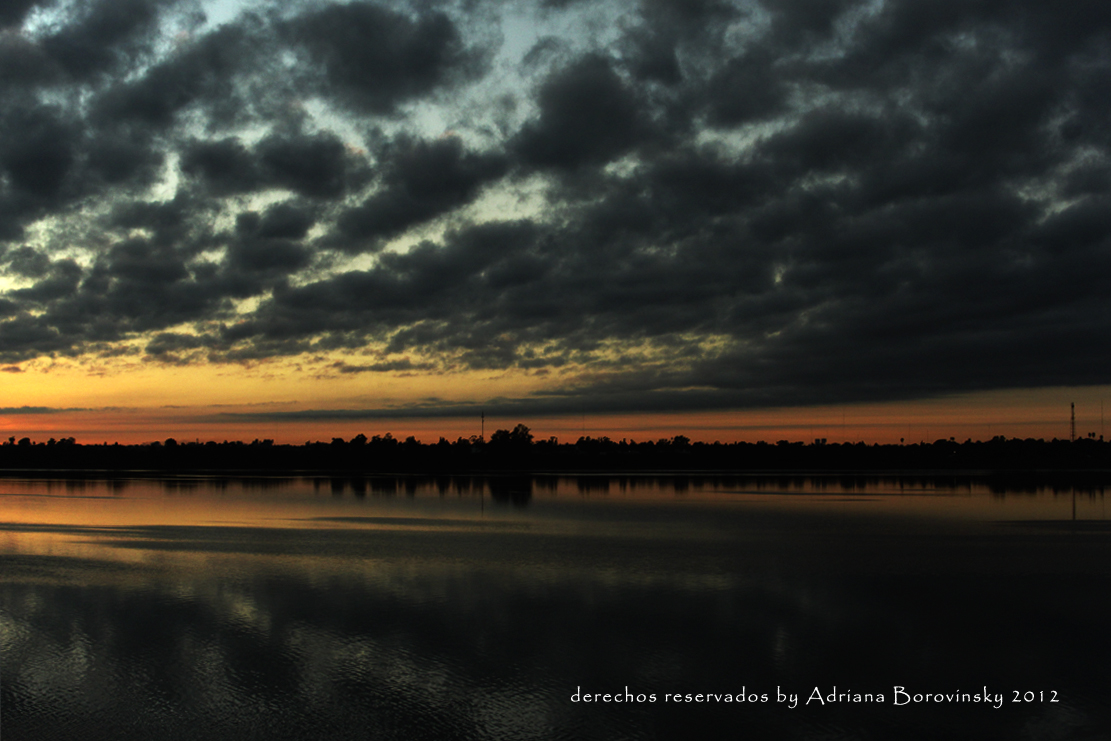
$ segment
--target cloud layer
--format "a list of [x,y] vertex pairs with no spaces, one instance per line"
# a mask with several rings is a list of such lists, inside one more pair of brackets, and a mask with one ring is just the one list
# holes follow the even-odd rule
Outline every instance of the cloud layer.
[[44,356],[140,355],[152,363],[229,363],[305,356],[329,358],[335,373],[437,373],[489,368],[548,376],[543,392],[504,403],[524,411],[667,409],[802,404],[909,398],[985,389],[1108,383],[1111,378],[1111,7],[1096,1],[1057,5],[1031,0],[783,0],[751,2],[645,0],[638,6],[585,3],[372,3],[256,6],[217,26],[192,2],[31,2],[6,3],[0,22],[0,363],[13,364]]

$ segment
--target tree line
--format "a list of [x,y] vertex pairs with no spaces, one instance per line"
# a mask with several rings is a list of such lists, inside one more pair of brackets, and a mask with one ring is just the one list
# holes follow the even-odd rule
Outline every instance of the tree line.
[[520,423],[511,429],[497,429],[488,439],[478,436],[423,443],[412,437],[401,440],[389,433],[297,445],[275,444],[273,440],[182,442],[172,439],[142,444],[80,444],[72,437],[42,441],[11,437],[0,446],[0,469],[10,470],[165,471],[358,471],[366,473],[604,471],[886,471],[1111,470],[1111,444],[1100,439],[1054,440],[995,437],[987,441],[938,440],[932,443],[890,444],[804,442],[694,442],[682,435],[648,441],[582,436],[574,442],[561,442],[555,437],[536,440],[528,427]]

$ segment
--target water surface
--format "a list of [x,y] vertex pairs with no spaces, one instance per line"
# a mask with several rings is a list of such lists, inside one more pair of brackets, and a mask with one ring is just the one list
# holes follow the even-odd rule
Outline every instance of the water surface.
[[[1108,617],[1111,606],[1111,545],[1102,489],[988,484],[975,479],[595,477],[1,480],[0,488],[0,720],[4,739],[638,739],[690,737],[693,726],[729,737],[812,739],[889,738],[1111,739]],[[626,696],[632,702],[582,702],[582,694]],[[895,687],[925,699],[896,705]]]

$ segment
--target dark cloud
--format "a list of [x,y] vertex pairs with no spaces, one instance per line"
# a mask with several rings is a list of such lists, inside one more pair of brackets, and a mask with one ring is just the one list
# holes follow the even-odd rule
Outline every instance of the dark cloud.
[[243,99],[236,85],[238,76],[252,72],[254,56],[258,51],[251,24],[226,24],[203,36],[163,61],[148,68],[139,79],[119,81],[97,98],[93,118],[99,122],[130,121],[159,130],[172,126],[180,112],[193,105],[202,106],[215,119],[234,120],[242,111],[250,109],[250,101]]
[[[228,253],[228,267],[249,272],[269,272],[274,271],[286,274],[292,273],[305,266],[311,261],[311,253],[304,247],[290,240],[280,239],[268,239],[253,235],[247,236],[230,245]],[[237,224],[242,227],[245,220],[242,214]]]
[[106,71],[127,61],[142,50],[142,44],[158,18],[161,3],[150,0],[101,0],[76,6],[83,14],[54,34],[43,39],[41,43],[43,49],[70,77],[80,79]]
[[710,123],[719,126],[733,126],[749,121],[763,119],[785,111],[788,100],[789,89],[785,80],[771,68],[775,60],[768,55],[755,52],[750,54],[732,59],[715,71],[709,79],[707,93]]
[[835,31],[835,24],[850,9],[861,11],[860,3],[855,0],[778,0],[765,6],[772,15],[772,35],[777,43],[792,46],[800,46],[828,41]]
[[62,260],[50,266],[41,279],[31,287],[11,291],[10,295],[19,300],[41,304],[71,296],[75,293],[82,276],[82,271],[79,265],[73,260]]
[[64,335],[41,318],[33,317],[21,312],[0,324],[0,357],[5,362],[17,362],[33,357],[71,350],[74,345],[73,340],[68,340]]
[[[489,279],[502,280],[501,292],[514,280],[499,276],[499,268],[511,268],[516,261],[528,261],[533,248],[534,229],[523,223],[481,225],[455,234],[447,248],[424,243],[406,254],[384,254],[373,270],[350,272],[295,288],[278,289],[254,319],[230,327],[224,339],[235,341],[246,339],[276,340],[325,334],[328,342],[339,345],[365,343],[370,337],[388,338],[401,328],[416,323],[395,337],[396,351],[426,343],[455,344],[454,334],[472,311],[495,296],[484,289]],[[472,327],[472,343],[480,343],[485,327]],[[517,286],[529,281],[528,271],[518,271]]]
[[0,164],[16,191],[37,199],[52,199],[59,194],[76,160],[75,143],[77,133],[58,109],[43,106],[30,109],[17,109],[11,112],[1,121],[3,140],[0,144]]
[[278,204],[261,216],[253,211],[238,215],[236,227],[239,238],[228,249],[228,264],[231,269],[251,274],[263,273],[290,274],[306,266],[311,260],[310,250],[294,241],[303,238],[313,221],[308,212],[288,204]]
[[674,43],[667,39],[646,34],[634,40],[635,56],[632,66],[633,75],[640,81],[655,81],[671,85],[681,82],[683,76]]
[[32,87],[53,81],[61,71],[40,45],[14,32],[0,31],[0,85],[7,89]]
[[212,192],[218,195],[251,191],[259,187],[263,179],[254,157],[237,138],[230,137],[218,140],[190,142],[183,150],[181,166],[184,174],[202,177]]
[[142,228],[151,230],[157,234],[166,233],[173,236],[182,236],[181,229],[201,206],[187,197],[180,197],[170,201],[161,202],[139,201],[130,201],[118,204],[108,218],[111,226],[129,229]]
[[50,268],[50,260],[49,256],[30,247],[23,246],[10,251],[3,257],[8,264],[8,270],[15,275],[30,278],[36,278],[44,276]]
[[[743,15],[742,9],[732,3],[715,0],[696,0],[688,2],[673,0],[646,0],[640,4],[640,24],[632,27],[626,37],[621,55],[632,76],[638,81],[663,84],[675,90],[693,72],[696,78],[702,72],[719,67],[722,61],[737,54],[723,38],[726,29]],[[766,98],[769,92],[776,93],[774,81],[765,75],[766,88],[754,88],[747,92]],[[720,87],[712,94],[716,97],[728,92]],[[680,111],[680,115],[690,115],[693,111]],[[689,106],[692,101],[688,98],[682,105]]]
[[106,133],[89,143],[86,164],[89,174],[110,186],[123,185],[134,182],[140,185],[149,185],[155,181],[164,163],[164,154],[156,149],[150,140],[138,133],[126,130]]
[[145,352],[150,355],[164,360],[183,351],[189,351],[207,347],[206,339],[193,335],[186,335],[178,333],[159,333],[146,345]]
[[16,200],[7,194],[3,194],[8,197],[0,196],[0,243],[16,241],[24,236],[24,231],[20,219],[22,210]]
[[474,199],[482,185],[501,176],[508,169],[505,156],[468,153],[456,136],[431,142],[407,140],[396,142],[382,152],[380,158],[384,171],[380,190],[359,206],[345,213],[340,219],[340,227],[346,237],[357,240],[392,236],[440,214],[468,203]]
[[639,110],[636,96],[617,75],[608,59],[599,55],[591,54],[552,74],[541,86],[537,96],[539,118],[525,126],[518,136],[514,146],[524,161],[532,166],[572,169],[584,164],[604,164],[628,151],[646,136],[648,127]]
[[105,273],[112,279],[129,284],[132,289],[142,286],[166,286],[182,279],[187,275],[183,260],[173,251],[157,247],[146,240],[127,240],[112,247],[104,264]]
[[1073,204],[1047,218],[1033,229],[1032,242],[1053,254],[1059,254],[1069,251],[1082,251],[1096,246],[1105,245],[1111,235],[1111,198],[1105,197],[1086,199]]
[[[224,237],[215,230],[213,223],[219,203],[196,196],[182,189],[173,199],[165,201],[121,200],[103,218],[102,226],[109,233],[124,240],[109,240],[109,244],[130,239],[138,230],[144,234],[144,239],[186,260],[205,250],[218,250],[224,243]],[[101,258],[108,250],[101,250]]]
[[351,165],[344,143],[333,135],[276,134],[263,139],[251,150],[239,140],[233,137],[211,141],[192,141],[183,149],[182,172],[201,179],[208,190],[215,195],[242,193],[269,188],[287,189],[304,196],[316,198],[334,198],[343,194],[353,176],[362,177],[357,166]]
[[[498,401],[505,414],[826,403],[917,397],[982,389],[1107,382],[1111,267],[1111,9],[1090,0],[1064,6],[1030,0],[888,0],[787,0],[763,5],[645,0],[613,30],[608,48],[577,26],[605,15],[596,3],[544,2],[531,50],[481,35],[500,10],[445,5],[321,4],[270,15],[244,15],[212,31],[195,25],[167,52],[165,19],[188,10],[171,4],[86,4],[34,38],[12,30],[32,7],[22,2],[0,10],[0,86],[0,232],[7,241],[0,264],[11,285],[0,299],[0,362],[142,341],[159,362],[231,362],[305,353],[345,352],[330,373],[433,372],[466,368],[553,372],[544,394]],[[374,415],[474,413],[474,404],[349,412]]]
[[41,310],[36,316],[24,311],[0,326],[0,356],[10,362],[53,352],[75,353],[99,343],[112,343],[138,333],[155,331],[187,322],[221,317],[231,296],[248,295],[261,286],[237,284],[232,271],[221,271],[210,263],[189,261],[189,253],[177,250],[174,246],[143,239],[130,239],[115,244],[88,269],[66,260],[55,262],[44,276],[29,287],[8,292],[21,308]]
[[742,15],[741,10],[731,3],[714,0],[698,0],[691,2],[678,2],[674,0],[646,0],[640,4],[640,25],[633,26],[627,36],[622,55],[633,77],[639,81],[674,86],[684,81],[684,65],[679,58],[686,60],[687,72],[698,71],[708,61],[711,66],[717,67],[721,58],[731,56],[735,51],[723,47],[722,31]]
[[1106,167],[1096,166],[1081,166],[1071,171],[1064,180],[1062,187],[1064,197],[1073,198],[1079,196],[1105,194],[1111,191],[1111,172]]
[[33,7],[52,4],[48,1],[43,3],[41,0],[5,0],[0,5],[0,28],[4,28],[21,25],[26,15]]
[[262,238],[302,239],[315,222],[315,218],[309,210],[296,204],[287,202],[275,205],[267,210],[258,224],[257,235]]
[[274,136],[264,139],[257,148],[264,179],[270,184],[285,188],[309,197],[333,197],[343,193],[345,184],[345,151],[343,143],[337,137],[330,135],[292,137]]
[[473,51],[466,48],[454,23],[444,13],[430,12],[414,18],[373,3],[353,2],[327,6],[291,20],[285,32],[307,51],[312,62],[321,68],[325,82],[331,94],[352,107],[378,114],[392,114],[399,104],[425,96],[439,88],[474,72],[479,60]]
[[333,364],[330,368],[342,374],[354,374],[370,372],[409,372],[423,370],[428,370],[433,367],[429,364],[414,363],[408,358],[399,358],[370,364],[352,365],[341,361]]
[[907,117],[896,113],[868,115],[833,107],[815,109],[802,116],[797,123],[770,137],[759,146],[761,153],[786,175],[798,176],[819,172],[858,172],[859,168],[901,157],[903,148],[914,142],[917,134],[915,123]]

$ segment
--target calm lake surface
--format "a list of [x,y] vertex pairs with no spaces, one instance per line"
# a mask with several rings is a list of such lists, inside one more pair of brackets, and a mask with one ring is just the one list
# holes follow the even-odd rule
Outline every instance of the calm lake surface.
[[0,480],[0,732],[5,741],[72,739],[623,739],[718,738],[787,739],[1111,739],[1111,535],[1102,488],[987,483],[973,479],[593,476],[589,477]]

